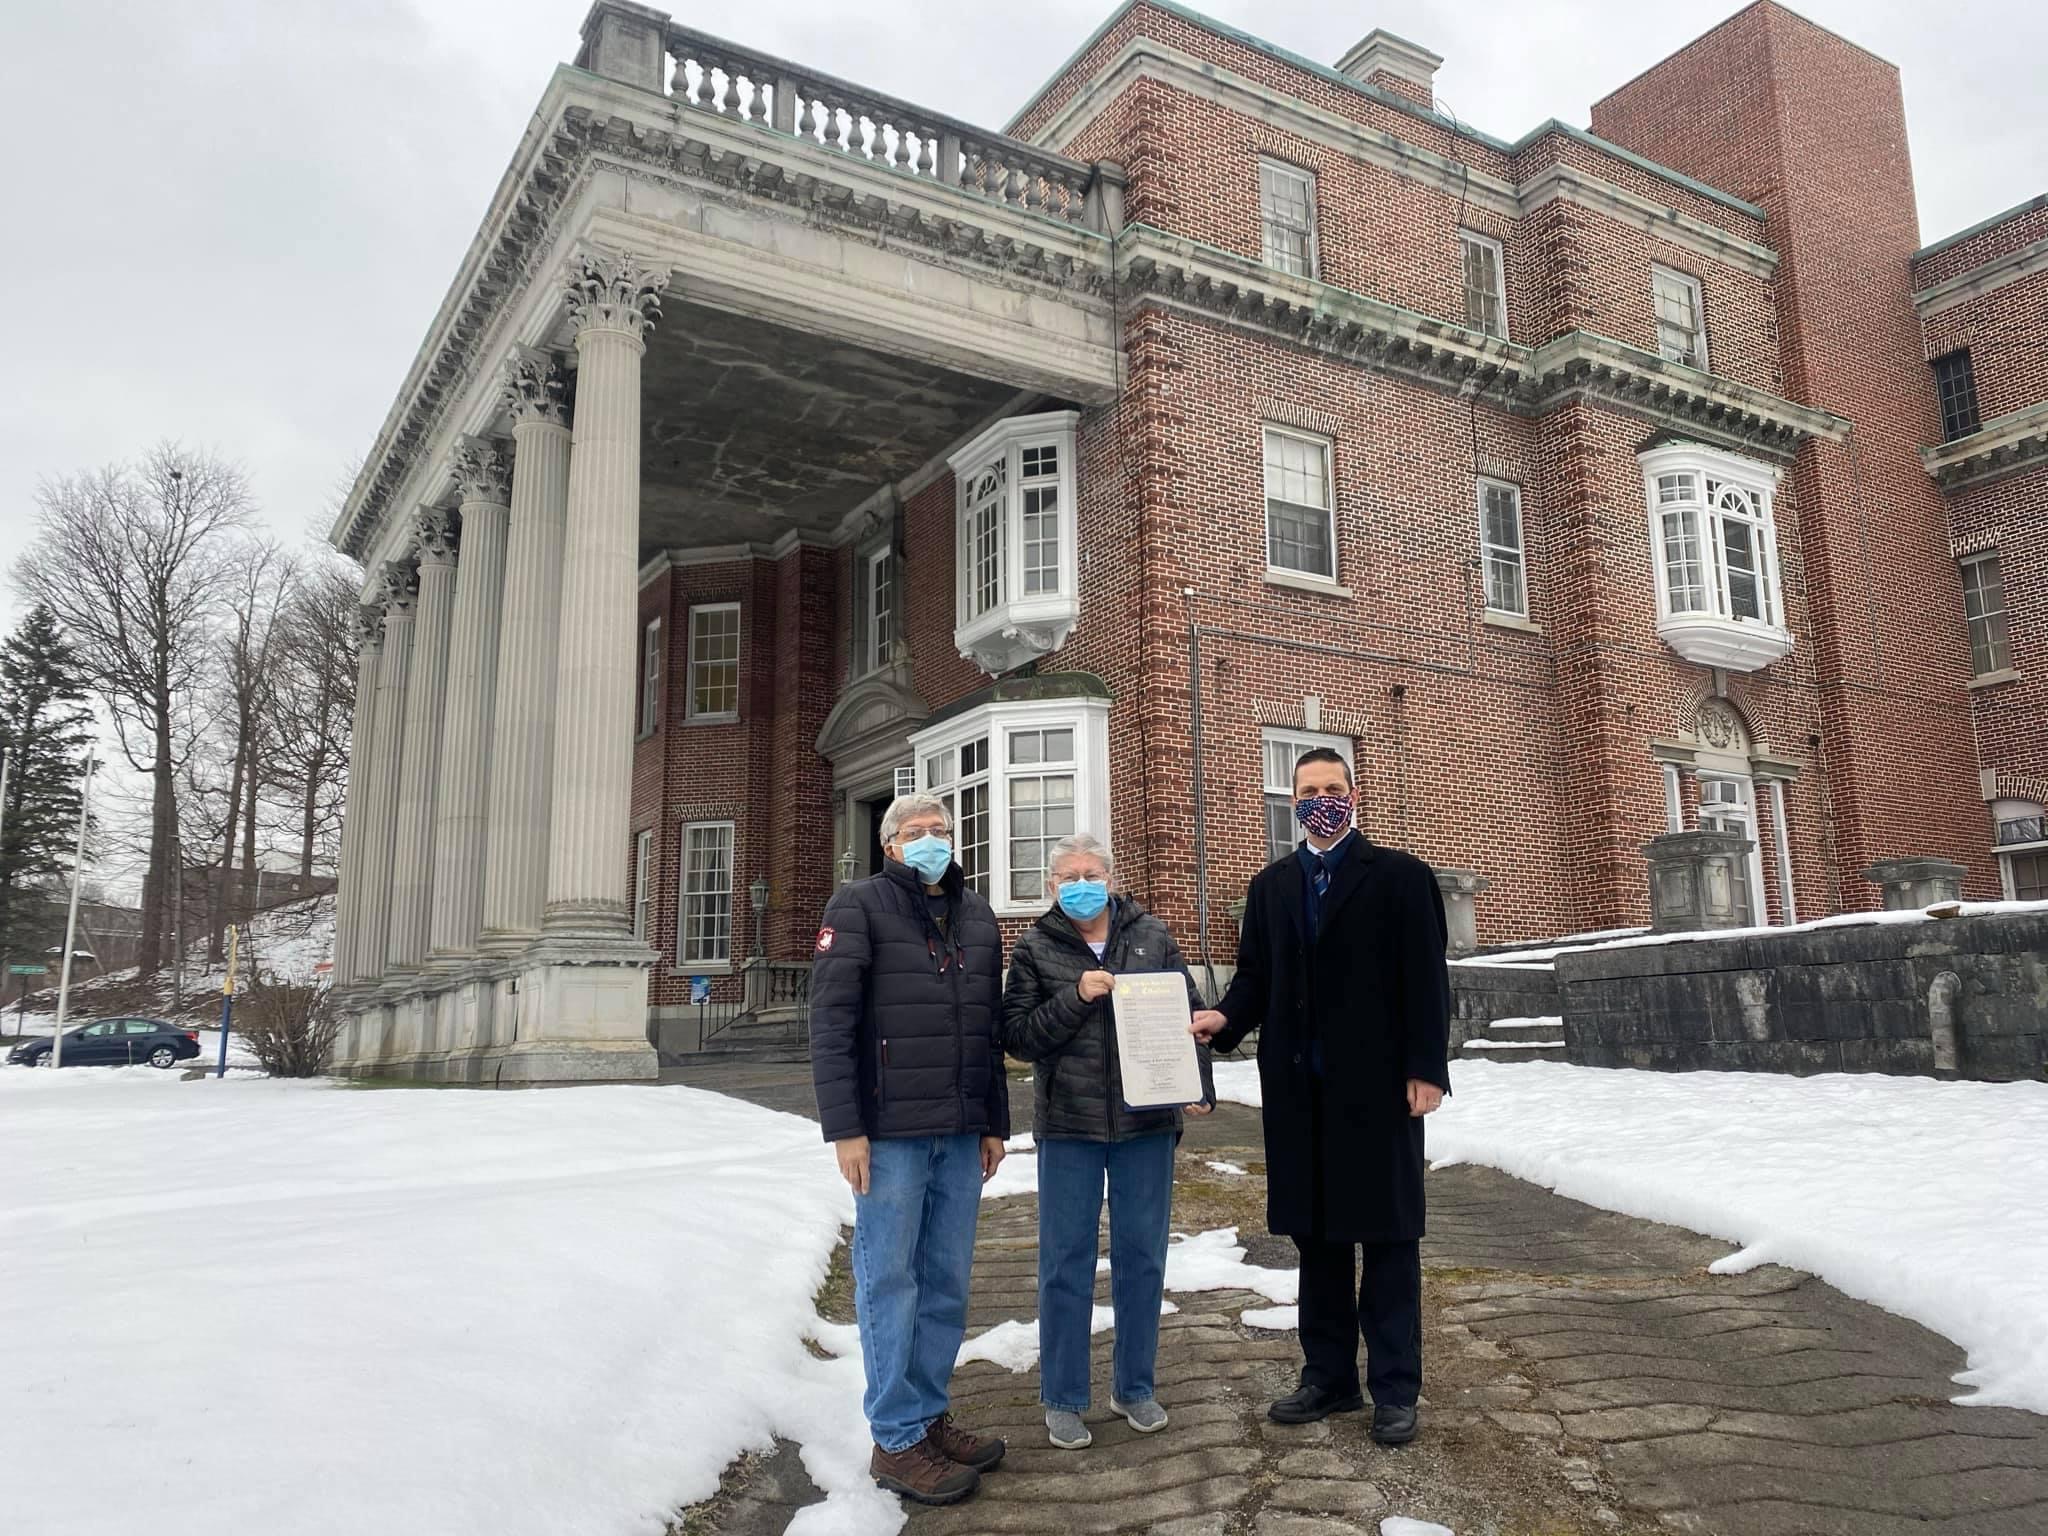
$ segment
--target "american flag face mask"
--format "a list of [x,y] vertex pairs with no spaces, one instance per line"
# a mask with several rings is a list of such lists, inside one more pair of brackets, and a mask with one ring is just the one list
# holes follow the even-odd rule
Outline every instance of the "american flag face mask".
[[1321,838],[1335,837],[1351,825],[1354,800],[1351,796],[1318,796],[1296,801],[1295,815],[1298,822],[1309,834]]

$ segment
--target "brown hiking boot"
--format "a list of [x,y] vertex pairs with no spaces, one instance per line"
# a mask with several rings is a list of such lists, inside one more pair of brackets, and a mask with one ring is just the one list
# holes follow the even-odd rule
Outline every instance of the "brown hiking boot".
[[1002,1461],[1006,1453],[1006,1443],[998,1437],[979,1437],[959,1426],[946,1414],[930,1423],[927,1436],[950,1461],[984,1472],[993,1471]]
[[972,1467],[952,1462],[938,1447],[933,1436],[929,1436],[903,1451],[890,1454],[877,1445],[871,1457],[870,1470],[877,1486],[922,1505],[950,1505],[966,1499],[977,1490],[981,1475]]

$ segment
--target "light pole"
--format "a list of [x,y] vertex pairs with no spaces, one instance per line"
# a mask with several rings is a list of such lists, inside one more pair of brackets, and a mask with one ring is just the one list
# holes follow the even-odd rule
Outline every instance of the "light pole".
[[758,876],[749,886],[750,900],[754,916],[751,959],[758,961],[764,957],[762,934],[765,913],[768,906],[770,890],[769,883],[764,876]]
[[80,809],[70,893],[65,944],[60,970],[60,984],[51,1059],[53,1068],[61,1068],[65,1024],[68,1010],[68,991],[71,974],[82,879],[83,853],[92,781],[97,767],[96,761],[88,754],[84,767]]

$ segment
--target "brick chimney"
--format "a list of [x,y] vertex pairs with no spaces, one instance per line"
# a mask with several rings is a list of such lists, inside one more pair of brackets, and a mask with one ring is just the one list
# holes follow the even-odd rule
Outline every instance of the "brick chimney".
[[1336,69],[1350,77],[1395,93],[1425,108],[1434,108],[1433,78],[1443,61],[1441,56],[1377,27],[1341,58]]

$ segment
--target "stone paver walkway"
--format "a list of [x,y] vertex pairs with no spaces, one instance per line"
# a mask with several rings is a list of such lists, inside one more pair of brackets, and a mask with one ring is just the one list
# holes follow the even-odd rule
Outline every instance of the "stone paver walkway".
[[[911,1514],[910,1536],[967,1536],[971,1533],[1160,1533],[1164,1536],[1330,1536],[1376,1529],[1387,1513],[1438,1521],[1464,1536],[1683,1531],[1723,1536],[1888,1536],[1909,1531],[1966,1536],[2039,1536],[2048,1531],[2048,1420],[2021,1412],[1950,1405],[1961,1353],[1947,1341],[1796,1272],[1767,1267],[1736,1278],[1706,1273],[1728,1245],[1578,1204],[1480,1167],[1454,1167],[1430,1175],[1431,1236],[1427,1243],[1424,1437],[1397,1451],[1372,1446],[1363,1414],[1295,1428],[1269,1424],[1263,1405],[1294,1385],[1296,1339],[1244,1328],[1238,1315],[1265,1300],[1243,1291],[1175,1295],[1181,1312],[1163,1319],[1158,1392],[1174,1418],[1166,1433],[1140,1438],[1106,1410],[1110,1336],[1095,1340],[1094,1448],[1062,1453],[1045,1445],[1036,1376],[973,1362],[955,1380],[956,1408],[970,1425],[1009,1437],[1010,1458],[968,1505]],[[1229,1105],[1192,1129],[1181,1150],[1176,1229],[1240,1225],[1254,1263],[1291,1266],[1292,1246],[1261,1233],[1262,1167],[1256,1114]],[[1035,1199],[985,1202],[969,1331],[1035,1316]],[[744,1470],[728,1498],[684,1521],[690,1536],[774,1536],[813,1494],[791,1452]],[[683,1078],[789,1109],[799,1104],[798,1069],[724,1068]],[[1211,1170],[1211,1159],[1244,1165],[1246,1178]]]

